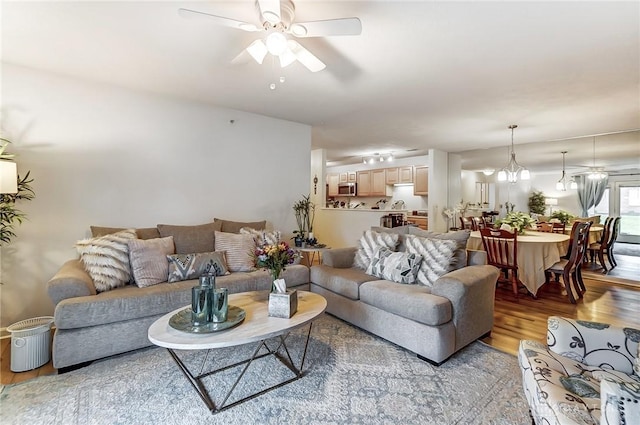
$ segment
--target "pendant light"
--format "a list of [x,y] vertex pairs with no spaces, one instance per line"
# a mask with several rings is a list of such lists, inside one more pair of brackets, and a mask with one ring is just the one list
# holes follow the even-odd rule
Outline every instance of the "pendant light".
[[565,168],[565,156],[567,152],[568,151],[562,151],[562,176],[560,180],[556,183],[556,190],[562,191],[566,191],[567,189],[566,179]]
[[591,180],[602,180],[608,177],[608,174],[600,167],[596,167],[595,164],[595,135],[593,138],[593,167],[590,167],[590,170],[588,174],[587,173],[587,178]]
[[502,169],[498,173],[498,181],[507,181],[511,183],[516,183],[518,179],[518,174],[520,174],[520,180],[530,180],[530,174],[529,170],[519,165],[516,160],[516,154],[515,156],[513,137],[514,129],[518,127],[517,125],[511,125],[507,128],[511,129],[511,144],[510,159],[507,165]]

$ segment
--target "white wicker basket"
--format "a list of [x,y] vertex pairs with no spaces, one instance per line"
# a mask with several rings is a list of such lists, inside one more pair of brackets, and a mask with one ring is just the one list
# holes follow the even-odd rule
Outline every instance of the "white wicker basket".
[[18,322],[7,327],[7,331],[11,333],[11,370],[14,372],[21,372],[37,368],[49,362],[50,358],[50,350],[51,340],[50,331],[54,318],[47,316],[29,319]]

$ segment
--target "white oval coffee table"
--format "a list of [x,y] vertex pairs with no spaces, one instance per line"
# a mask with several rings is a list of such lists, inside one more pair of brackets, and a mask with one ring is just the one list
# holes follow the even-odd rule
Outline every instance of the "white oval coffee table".
[[[187,307],[179,308],[161,317],[152,324],[148,331],[148,338],[155,345],[166,348],[179,367],[212,413],[216,413],[234,406],[256,396],[294,381],[302,377],[305,358],[313,321],[325,311],[327,304],[326,300],[320,295],[305,291],[298,291],[298,310],[291,318],[287,319],[268,316],[268,292],[264,291],[229,294],[229,304],[245,309],[246,316],[243,322],[236,326],[222,331],[202,334],[185,332],[174,329],[168,324],[171,317]],[[252,362],[271,354],[294,373],[294,377],[227,405],[229,397]],[[208,350],[242,345],[258,342],[251,358],[221,368],[194,375],[181,360],[175,350]],[[245,365],[234,384],[221,402],[217,404],[211,399],[204,387],[202,379],[219,371],[225,370],[245,364]],[[309,328],[304,343],[304,349],[299,367],[295,366],[286,344],[286,337],[290,332],[308,324]],[[280,342],[276,349],[271,349],[265,344],[265,340],[279,336]],[[266,353],[258,354],[262,348],[266,348]]]

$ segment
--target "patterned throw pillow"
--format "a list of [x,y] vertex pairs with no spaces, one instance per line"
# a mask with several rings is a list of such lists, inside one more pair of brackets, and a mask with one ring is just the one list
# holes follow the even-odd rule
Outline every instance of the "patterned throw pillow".
[[414,253],[399,252],[395,252],[383,247],[376,250],[373,258],[366,272],[368,274],[384,279],[399,283],[408,284],[415,284],[418,270],[422,261],[422,257]]
[[413,253],[421,256],[423,260],[417,275],[417,279],[418,283],[431,287],[438,278],[452,270],[454,262],[454,257],[457,245],[456,241],[452,240],[422,238],[412,235],[408,235],[405,240],[406,248],[408,253]]
[[391,233],[379,232],[368,230],[363,233],[363,235],[359,242],[359,246],[354,259],[354,266],[363,270],[367,270],[375,253],[376,249],[381,248],[387,248],[392,251],[395,251],[399,240],[400,235]]
[[240,229],[240,234],[247,234],[251,235],[254,239],[256,246],[269,245],[274,245],[278,244],[281,240],[281,232],[276,230],[271,231],[263,230],[259,230],[248,227],[244,227]]
[[94,238],[81,240],[76,243],[76,247],[82,262],[86,270],[92,279],[98,292],[102,292],[126,285],[131,279],[131,271],[128,247],[128,240],[137,238],[135,229],[128,229],[116,233]]
[[225,262],[223,253],[219,252],[210,252],[206,253],[178,254],[165,256],[168,260],[168,282],[174,282],[192,279],[196,279],[207,274],[214,274],[218,276],[229,274],[228,266]]
[[231,272],[243,272],[255,270],[254,260],[252,254],[255,250],[256,246],[254,239],[251,235],[220,232],[215,231],[215,251],[220,252],[224,251],[227,265]]
[[169,268],[166,256],[175,253],[175,249],[173,237],[169,237],[144,240],[140,239],[133,239],[128,241],[129,255],[133,277],[135,282],[138,287],[146,287],[167,281]]

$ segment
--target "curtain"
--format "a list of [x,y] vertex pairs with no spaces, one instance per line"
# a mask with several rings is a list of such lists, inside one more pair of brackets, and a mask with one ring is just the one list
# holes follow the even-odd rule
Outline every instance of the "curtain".
[[601,201],[608,183],[608,177],[600,180],[592,180],[587,178],[587,175],[580,175],[575,177],[578,187],[577,191],[579,204],[581,208],[581,217],[588,217],[588,209],[596,205]]

